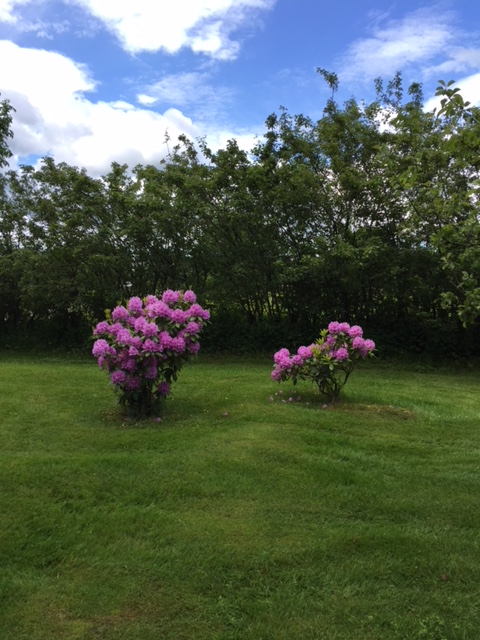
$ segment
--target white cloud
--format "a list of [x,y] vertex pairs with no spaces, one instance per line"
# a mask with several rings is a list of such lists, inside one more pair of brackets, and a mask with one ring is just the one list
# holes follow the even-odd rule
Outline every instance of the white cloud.
[[[48,0],[0,0],[0,23],[6,23],[13,33],[34,33],[37,37],[49,39],[54,39],[55,35],[64,33],[68,31],[70,27],[69,23],[65,20],[60,21],[56,20],[51,20],[49,16],[45,19],[48,6]],[[25,5],[30,5],[27,11],[22,10]]]
[[230,39],[230,35],[241,26],[249,26],[253,16],[260,11],[270,9],[277,0],[134,0],[70,0],[70,2],[78,4],[104,23],[106,27],[118,37],[125,49],[132,53],[163,50],[172,54],[184,47],[189,47],[195,52],[205,54],[217,59],[226,60],[235,58],[239,49],[239,42]]
[[158,102],[158,98],[150,96],[146,94],[138,94],[137,97],[138,102],[143,105],[149,106],[154,104]]
[[14,22],[15,19],[12,13],[13,5],[13,0],[0,0],[0,22]]
[[[258,135],[253,133],[250,131],[242,131],[234,133],[234,132],[226,130],[219,130],[215,129],[207,132],[206,139],[207,145],[211,150],[216,151],[220,149],[225,149],[229,140],[235,140],[239,148],[247,152],[251,151],[258,141]],[[263,132],[264,128],[264,125],[259,125],[258,130]]]
[[[452,87],[458,87],[464,100],[469,102],[473,105],[480,106],[480,73],[477,73],[458,80]],[[435,96],[426,102],[424,106],[425,111],[432,111],[435,107],[437,110],[440,106],[441,96],[437,97]]]
[[166,75],[156,82],[143,88],[143,92],[137,95],[138,103],[147,107],[155,104],[159,107],[164,108],[175,107],[184,108],[188,107],[190,113],[203,128],[213,121],[219,129],[225,121],[226,114],[234,96],[234,91],[220,85],[212,85],[209,72],[186,72],[176,74]]
[[181,132],[191,136],[200,134],[191,120],[175,109],[167,110],[163,115],[148,110],[132,109],[129,105],[125,108],[101,102],[90,106],[88,134],[80,136],[73,142],[73,150],[81,166],[85,166],[94,172],[101,172],[114,161],[131,165],[151,163],[156,164],[167,152],[164,142],[166,130],[174,141]]
[[[2,64],[0,68],[0,90],[8,90],[23,93],[28,96],[31,103],[42,112],[50,114],[57,124],[63,125],[70,121],[73,106],[83,92],[94,91],[95,83],[91,78],[86,67],[71,60],[60,54],[42,49],[32,49],[22,48],[9,41],[0,41],[0,59],[8,60],[8,64]],[[79,109],[73,109],[78,113]]]
[[204,72],[186,72],[175,74],[165,75],[158,81],[145,87],[145,93],[138,94],[137,99],[140,104],[149,105],[156,103],[164,104],[170,106],[193,106],[197,114],[209,115],[209,119],[216,117],[225,105],[229,103],[234,91],[218,85],[214,86],[210,83],[209,74]]
[[243,148],[248,149],[252,147],[253,136],[247,132],[219,131],[219,126],[209,128],[193,121],[176,108],[168,108],[162,113],[139,107],[123,100],[94,102],[91,98],[95,95],[95,83],[87,68],[60,54],[43,50],[22,48],[8,41],[0,41],[0,59],[8,60],[9,64],[0,66],[0,87],[1,99],[8,98],[16,111],[13,115],[14,137],[10,145],[16,161],[21,157],[52,155],[56,161],[86,168],[93,175],[105,174],[113,161],[125,163],[132,167],[136,164],[156,164],[168,154],[164,141],[167,130],[173,145],[181,132],[194,139],[206,135],[212,150],[225,144],[228,139],[235,137]]
[[139,102],[146,104],[151,104],[155,102],[161,102],[174,103],[178,105],[185,105],[204,98],[206,94],[213,94],[215,90],[207,86],[207,74],[196,72],[188,72],[186,73],[174,74],[163,76],[161,80],[151,85],[147,88],[147,94],[140,94],[138,97]]
[[230,60],[237,57],[240,47],[239,41],[231,38],[234,32],[241,28],[252,28],[261,12],[272,8],[277,0],[58,0],[0,0],[0,22],[11,23],[18,31],[35,31],[40,35],[48,36],[52,30],[57,32],[66,27],[62,24],[28,21],[20,10],[23,5],[34,5],[29,10],[37,9],[39,5],[52,5],[56,2],[80,7],[99,21],[118,38],[124,49],[131,53],[164,51],[173,54],[185,47],[218,60]]
[[130,111],[135,110],[135,106],[127,102],[122,100],[118,100],[118,101],[111,102],[109,103],[112,108],[119,109],[126,111]]
[[14,138],[11,142],[11,149],[16,156],[37,155],[51,155],[58,161],[85,167],[91,172],[97,174],[107,171],[112,161],[125,162],[131,165],[138,163],[156,163],[167,154],[163,142],[166,129],[174,140],[181,132],[194,137],[200,136],[200,130],[178,110],[170,109],[161,114],[138,108],[124,101],[106,102],[94,102],[86,97],[95,90],[95,85],[86,68],[57,53],[34,49],[25,49],[7,41],[0,41],[0,59],[9,60],[9,64],[0,67],[0,90],[2,99],[8,98],[16,111],[13,115]]
[[439,75],[447,73],[454,74],[463,73],[470,69],[480,69],[480,49],[468,48],[455,48],[450,51],[450,59],[444,61],[439,64],[426,68],[424,72],[426,76],[431,76],[436,75],[443,79],[443,76]]
[[32,0],[0,0],[0,22],[13,23],[14,25],[18,20],[18,16],[15,12],[15,7],[21,5],[28,4]]
[[[352,43],[341,62],[340,76],[342,80],[369,79],[376,77],[391,77],[396,71],[415,67],[423,77],[439,72],[464,72],[468,68],[478,67],[480,59],[480,49],[475,48],[459,47],[458,42],[465,39],[455,26],[455,15],[450,12],[443,12],[437,7],[429,9],[420,9],[407,15],[403,19],[386,21],[383,15],[372,28],[371,37],[359,39]],[[425,66],[434,60],[436,65]]]

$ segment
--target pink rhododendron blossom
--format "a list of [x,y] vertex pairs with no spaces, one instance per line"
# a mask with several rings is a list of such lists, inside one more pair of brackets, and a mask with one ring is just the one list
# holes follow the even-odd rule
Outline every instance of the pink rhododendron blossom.
[[335,322],[331,322],[328,326],[328,332],[334,335],[338,334],[340,331],[340,323],[337,322],[337,321],[333,321]]
[[364,347],[369,351],[373,351],[375,348],[375,343],[373,340],[367,339],[366,339],[364,343]]
[[353,339],[352,344],[353,349],[360,349],[360,350],[364,348],[364,346],[365,340],[360,336],[358,336]]
[[122,369],[127,370],[125,371],[131,372],[135,371],[137,367],[137,363],[134,357],[126,359],[122,363]]
[[185,328],[185,333],[194,336],[200,331],[201,327],[199,323],[192,321],[190,322],[189,322]]
[[198,304],[195,303],[191,305],[191,306],[186,312],[188,318],[192,318],[201,317],[201,315],[203,311],[202,307]]
[[313,354],[312,347],[300,346],[297,351],[298,355],[304,360],[312,357]]
[[290,368],[292,364],[291,358],[289,356],[283,355],[282,355],[279,360],[278,364],[282,367],[286,368]]
[[348,335],[352,338],[361,337],[363,336],[363,330],[360,326],[356,325],[352,325],[348,331]]
[[183,310],[179,309],[176,309],[172,311],[171,316],[171,320],[173,323],[182,324],[185,322],[186,318],[186,314]]
[[171,339],[170,348],[173,352],[174,351],[178,353],[182,353],[185,350],[186,344],[184,339],[178,336]]
[[114,322],[124,321],[129,317],[129,313],[127,309],[123,306],[117,306],[112,312],[112,318]]
[[300,367],[303,366],[303,359],[299,354],[295,355],[291,358],[291,362],[293,365],[300,366]]
[[115,349],[109,345],[105,339],[99,339],[95,341],[95,342],[92,348],[92,352],[93,356],[97,357],[101,356],[105,357],[106,355],[115,353]]
[[125,372],[121,370],[115,370],[111,375],[111,380],[113,384],[118,385],[124,382],[126,378]]
[[129,301],[127,307],[129,312],[132,313],[140,313],[143,309],[143,303],[140,297],[132,297]]
[[127,346],[130,345],[131,337],[132,337],[129,330],[125,329],[120,329],[117,334],[116,338],[118,343],[121,345]]
[[119,331],[124,329],[123,325],[119,322],[115,322],[114,324],[110,325],[110,327],[109,332],[111,336],[116,337]]
[[347,348],[343,347],[341,347],[336,351],[335,358],[336,360],[342,361],[348,359],[349,356]]
[[124,384],[126,389],[130,391],[136,390],[140,388],[141,384],[141,379],[137,376],[130,376],[125,378],[125,380]]
[[288,349],[284,348],[283,348],[274,354],[274,362],[278,364],[284,357],[288,358],[290,357],[290,353]]
[[271,378],[276,381],[280,382],[282,378],[283,372],[282,373],[282,368],[278,366],[271,372]]
[[196,296],[194,292],[190,290],[188,290],[184,292],[183,297],[183,301],[188,304],[192,304],[196,302]]
[[130,346],[128,351],[128,355],[133,358],[134,357],[139,355],[139,352],[137,348],[133,346]]
[[134,327],[135,331],[140,333],[144,333],[145,332],[145,328],[148,324],[146,319],[144,317],[140,317],[135,320]]
[[158,326],[153,322],[147,322],[144,327],[143,332],[146,337],[153,337],[157,335],[159,331]]
[[339,326],[339,332],[344,333],[348,333],[350,329],[350,324],[345,322],[341,322]]
[[158,351],[160,347],[158,343],[151,339],[146,339],[143,345],[144,350],[147,352],[154,352]]
[[157,318],[155,317],[164,318],[170,318],[172,311],[165,302],[161,301],[157,301],[151,305],[147,309],[147,313],[150,318]]
[[169,349],[171,344],[172,337],[166,331],[162,331],[159,335],[159,343],[163,349]]
[[139,350],[141,350],[143,343],[142,338],[141,340],[140,336],[131,336],[130,343],[130,345],[134,347]]
[[110,327],[109,323],[105,321],[102,321],[97,324],[94,330],[94,335],[97,335],[105,333],[109,333]]
[[180,292],[178,291],[174,291],[169,289],[164,292],[162,296],[162,300],[165,304],[170,305],[172,305],[178,302],[180,298]]

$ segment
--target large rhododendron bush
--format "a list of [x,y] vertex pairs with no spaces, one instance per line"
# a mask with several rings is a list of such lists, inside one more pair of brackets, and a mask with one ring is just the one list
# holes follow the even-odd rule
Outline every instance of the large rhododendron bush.
[[172,382],[176,381],[181,368],[190,358],[198,353],[200,347],[199,336],[210,316],[209,312],[196,303],[196,297],[193,291],[178,291],[166,290],[161,297],[149,295],[144,298],[133,297],[125,304],[106,312],[106,320],[98,323],[93,332],[96,339],[92,351],[102,369],[106,370],[123,406],[131,416],[139,418],[148,416],[158,409],[161,401],[170,393]]

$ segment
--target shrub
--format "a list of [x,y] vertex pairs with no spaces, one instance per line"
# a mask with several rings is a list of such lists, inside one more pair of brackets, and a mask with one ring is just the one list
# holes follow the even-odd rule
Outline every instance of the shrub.
[[363,338],[363,329],[357,325],[351,326],[347,323],[332,322],[321,332],[319,340],[312,345],[299,347],[296,354],[292,355],[288,349],[283,348],[274,354],[275,367],[271,374],[272,379],[278,382],[292,380],[295,385],[299,379],[310,380],[316,384],[320,393],[328,397],[331,402],[336,400],[358,362],[373,355],[375,344],[372,340]]
[[190,290],[183,292],[166,290],[160,298],[150,295],[143,299],[132,297],[126,304],[106,312],[107,319],[97,324],[93,332],[96,339],[91,353],[97,358],[99,366],[107,371],[118,395],[120,404],[133,416],[139,418],[151,415],[162,399],[166,398],[170,392],[172,382],[177,380],[178,373],[184,364],[200,350],[199,335],[211,315],[196,302],[196,295]]

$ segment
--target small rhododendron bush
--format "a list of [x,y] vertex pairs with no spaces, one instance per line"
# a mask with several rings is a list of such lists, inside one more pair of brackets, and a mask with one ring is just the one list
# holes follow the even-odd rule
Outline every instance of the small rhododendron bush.
[[272,379],[278,382],[292,380],[295,385],[299,379],[310,380],[316,384],[320,393],[328,397],[331,402],[336,400],[358,362],[372,356],[376,345],[371,339],[364,339],[362,328],[357,325],[351,326],[345,322],[332,322],[321,333],[318,341],[312,345],[299,347],[297,353],[292,355],[288,349],[283,348],[274,354],[275,367],[271,374]]
[[120,404],[134,417],[145,417],[151,415],[158,407],[160,401],[166,398],[170,392],[172,382],[177,380],[178,373],[184,364],[200,350],[199,335],[211,315],[196,302],[196,295],[190,290],[183,292],[166,290],[160,298],[150,295],[143,299],[132,297],[125,306],[121,305],[106,313],[107,320],[98,323],[93,332],[96,339],[91,353],[98,359],[99,366],[107,371],[118,395]]

